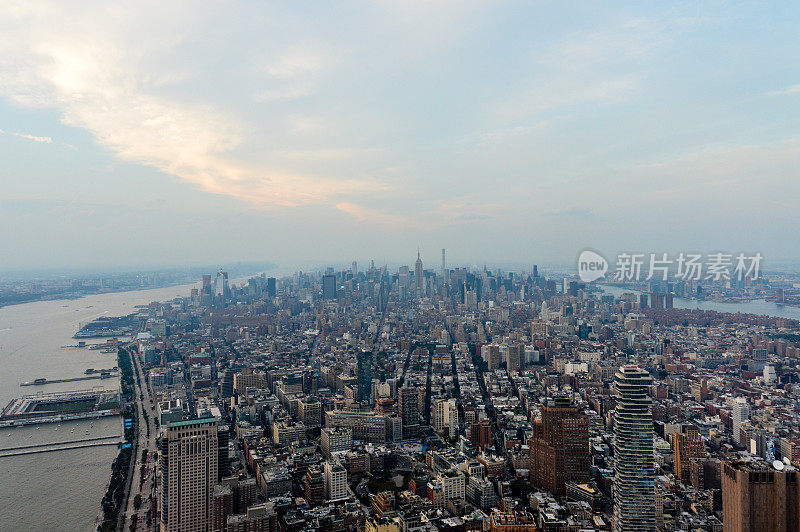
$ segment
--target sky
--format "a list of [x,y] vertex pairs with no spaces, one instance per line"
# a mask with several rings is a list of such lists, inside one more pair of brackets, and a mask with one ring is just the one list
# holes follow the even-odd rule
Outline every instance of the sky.
[[523,1],[151,2],[0,0],[0,270],[271,261],[282,265],[298,262],[414,262],[418,246],[428,264],[437,264],[445,247],[451,264],[570,262],[586,247],[604,252],[761,252],[768,263],[800,261],[800,3]]

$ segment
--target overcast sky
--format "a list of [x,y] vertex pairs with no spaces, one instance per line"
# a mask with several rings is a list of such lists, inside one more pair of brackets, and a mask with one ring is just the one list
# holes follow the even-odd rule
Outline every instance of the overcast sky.
[[799,3],[671,2],[450,2],[178,2],[0,1],[0,270],[134,264],[222,263],[237,260],[306,261],[414,261],[418,244],[428,265],[438,263],[444,246],[452,263],[572,261],[587,246],[604,252],[760,251],[768,261],[800,260],[800,7]]

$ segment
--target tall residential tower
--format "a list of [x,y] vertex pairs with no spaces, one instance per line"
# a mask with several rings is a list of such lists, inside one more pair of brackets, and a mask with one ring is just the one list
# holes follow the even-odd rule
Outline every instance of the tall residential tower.
[[651,378],[648,373],[633,365],[625,365],[620,368],[615,377],[616,409],[614,419],[614,447],[616,475],[613,486],[614,512],[613,517],[613,532],[650,532],[655,530],[655,502],[653,440],[654,427],[649,394]]

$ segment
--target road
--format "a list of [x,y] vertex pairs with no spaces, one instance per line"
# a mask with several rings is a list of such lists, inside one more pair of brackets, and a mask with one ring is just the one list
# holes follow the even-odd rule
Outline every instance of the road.
[[[133,518],[139,518],[138,531],[155,530],[155,522],[149,528],[146,523],[146,517],[149,506],[149,498],[153,494],[154,473],[157,465],[153,457],[156,447],[156,440],[157,432],[154,421],[156,413],[152,394],[142,369],[142,362],[139,354],[130,351],[135,375],[135,392],[138,421],[137,445],[135,445],[133,458],[135,462],[133,473],[129,480],[124,506],[125,530],[127,530]],[[141,507],[137,511],[134,507],[134,498],[140,494],[142,501]],[[142,450],[147,450],[147,459],[143,465],[142,461]],[[140,483],[143,466],[145,470],[145,483]],[[143,416],[146,409],[147,417]]]

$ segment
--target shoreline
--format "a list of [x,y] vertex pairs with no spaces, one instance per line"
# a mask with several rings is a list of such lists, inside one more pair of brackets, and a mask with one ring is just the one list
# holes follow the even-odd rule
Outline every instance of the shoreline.
[[[687,298],[680,296],[674,296],[674,302],[680,302],[685,306],[674,306],[673,308],[681,310],[693,310],[712,311],[720,313],[749,315],[800,320],[800,306],[788,304],[779,304],[765,298],[758,298],[737,302],[733,302],[710,299],[701,299]],[[634,288],[602,283],[597,283],[596,287],[600,294],[609,294],[619,297],[622,293],[648,294],[649,292]],[[774,308],[757,308],[763,305]],[[718,305],[722,307],[716,308],[707,308]],[[755,308],[746,308],[751,305]],[[618,290],[620,294],[614,293]]]
[[[73,301],[88,297],[122,293],[133,293],[151,290],[156,290],[186,285],[194,285],[202,282],[202,277],[194,277],[195,276],[174,282],[170,282],[157,286],[129,287],[122,287],[118,289],[114,289],[95,291],[78,294],[55,294],[48,296],[35,297],[24,301],[4,302],[0,302],[0,309],[38,302]],[[231,282],[238,282],[279,268],[277,265],[269,269],[259,270],[249,273],[241,273]]]

